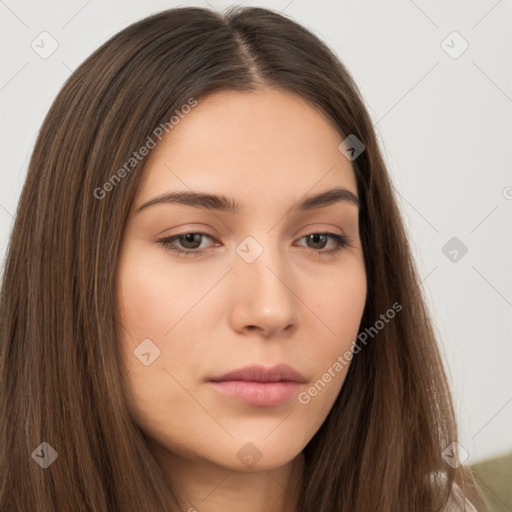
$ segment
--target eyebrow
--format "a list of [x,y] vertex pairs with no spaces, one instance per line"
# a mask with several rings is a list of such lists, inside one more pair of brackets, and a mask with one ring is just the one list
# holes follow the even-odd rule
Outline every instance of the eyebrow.
[[[220,195],[190,191],[179,191],[166,193],[156,197],[141,205],[135,212],[138,212],[156,204],[179,204],[204,209],[237,214],[242,211],[242,205],[235,199]],[[326,207],[338,203],[346,203],[354,205],[360,208],[360,200],[354,193],[349,190],[342,188],[334,188],[324,192],[308,197],[293,205],[288,213],[306,211],[314,209]]]

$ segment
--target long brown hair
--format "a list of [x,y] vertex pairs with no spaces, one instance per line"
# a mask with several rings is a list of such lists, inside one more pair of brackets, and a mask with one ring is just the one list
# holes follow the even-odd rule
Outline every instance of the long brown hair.
[[[400,214],[369,115],[354,80],[332,52],[309,31],[284,16],[266,9],[233,7],[223,14],[200,8],[179,8],[160,12],[127,27],[96,50],[68,79],[51,107],[38,136],[19,203],[4,270],[0,304],[1,340],[0,382],[1,510],[125,512],[184,510],[179,494],[151,454],[147,438],[131,419],[125,399],[125,375],[119,343],[119,318],[116,300],[116,268],[124,226],[145,158],[126,168],[133,155],[162,126],[184,105],[219,90],[251,91],[263,85],[296,93],[323,112],[343,138],[354,134],[366,148],[353,162],[360,202],[360,232],[369,289],[360,330],[369,329],[393,303],[403,308],[353,359],[342,389],[325,422],[304,450],[305,469],[299,504],[301,512],[441,511],[446,504],[454,481],[463,489],[467,478],[462,467],[452,468],[442,457],[443,450],[458,437],[447,380]],[[36,457],[58,457],[46,470],[35,463]]]

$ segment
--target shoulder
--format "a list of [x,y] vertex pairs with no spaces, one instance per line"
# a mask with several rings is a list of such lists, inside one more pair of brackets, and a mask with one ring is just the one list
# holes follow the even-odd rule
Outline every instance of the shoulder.
[[454,483],[452,489],[452,493],[449,501],[444,510],[444,512],[478,512],[475,508],[467,498],[465,498],[459,486]]

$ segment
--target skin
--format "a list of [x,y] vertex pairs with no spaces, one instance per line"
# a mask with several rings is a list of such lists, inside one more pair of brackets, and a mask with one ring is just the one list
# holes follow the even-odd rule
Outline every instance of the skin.
[[[150,439],[153,452],[190,507],[201,512],[233,511],[256,512],[295,512],[304,461],[302,451],[326,418],[344,382],[348,364],[307,404],[299,403],[296,396],[277,406],[265,407],[246,404],[220,394],[207,383],[207,379],[254,363],[267,367],[286,362],[306,377],[300,391],[309,389],[350,348],[357,335],[366,299],[366,276],[359,232],[357,205],[345,202],[289,215],[285,213],[299,200],[338,186],[358,194],[352,163],[337,149],[343,138],[320,112],[296,95],[265,87],[255,92],[220,91],[198,101],[198,105],[151,151],[140,180],[124,233],[119,264],[118,298],[122,322],[122,347],[128,373],[129,404],[134,420]],[[177,190],[215,193],[238,199],[244,210],[237,214],[163,203],[136,211],[142,204],[164,193]],[[212,238],[175,239],[173,246],[192,251],[203,248],[203,254],[187,256],[173,254],[158,242],[160,238],[206,230]],[[264,250],[256,260],[249,264],[234,250],[248,236],[252,236]],[[336,247],[335,239],[311,240],[307,235],[329,231],[346,235],[352,244],[331,255],[321,252]],[[133,352],[147,338],[160,350],[160,355],[146,367]],[[251,442],[262,456],[251,468],[236,455],[247,443]]]

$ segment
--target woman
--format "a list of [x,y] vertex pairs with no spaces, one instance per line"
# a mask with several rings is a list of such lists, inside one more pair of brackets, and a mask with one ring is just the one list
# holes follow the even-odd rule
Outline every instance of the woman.
[[1,510],[168,511],[417,511],[472,510],[463,496],[474,483],[455,456],[457,432],[449,389],[401,219],[368,114],[354,82],[342,64],[311,32],[283,16],[262,8],[233,8],[224,15],[200,8],[180,8],[159,13],[123,29],[88,58],[68,80],[49,111],[37,140],[20,200],[6,263],[1,297],[0,435],[2,459]]

